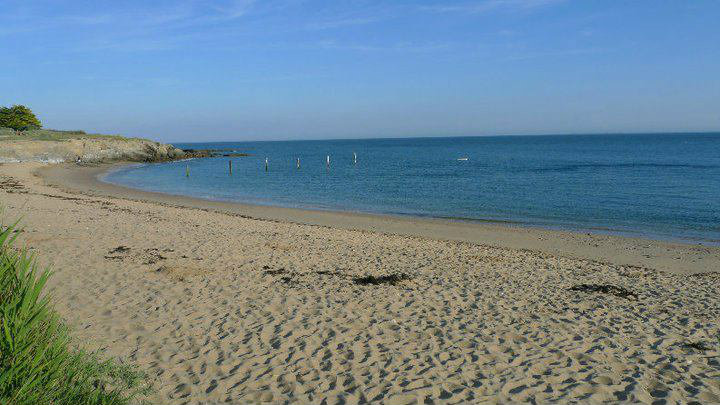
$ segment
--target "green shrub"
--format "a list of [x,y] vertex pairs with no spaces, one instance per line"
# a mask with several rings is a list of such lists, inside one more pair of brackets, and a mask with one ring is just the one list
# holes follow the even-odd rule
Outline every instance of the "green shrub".
[[25,131],[35,129],[40,129],[42,126],[40,121],[32,111],[27,107],[23,105],[14,105],[10,107],[0,107],[0,127],[5,127],[13,129],[16,133],[21,134]]
[[150,391],[144,374],[126,365],[121,365],[111,360],[100,360],[96,355],[72,346],[68,329],[51,306],[49,295],[43,294],[43,289],[50,275],[50,271],[39,271],[33,256],[12,246],[18,233],[16,225],[0,228],[0,404],[26,405],[45,404],[125,404]]

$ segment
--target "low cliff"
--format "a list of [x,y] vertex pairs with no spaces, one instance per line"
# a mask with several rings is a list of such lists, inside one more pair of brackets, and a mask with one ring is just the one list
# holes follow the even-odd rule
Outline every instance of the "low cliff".
[[51,162],[55,163],[64,162],[98,163],[113,161],[124,161],[153,162],[179,159],[184,157],[184,152],[171,145],[135,138],[107,137],[86,138],[55,140],[26,140],[22,139],[10,140],[0,140],[0,163],[34,161]]

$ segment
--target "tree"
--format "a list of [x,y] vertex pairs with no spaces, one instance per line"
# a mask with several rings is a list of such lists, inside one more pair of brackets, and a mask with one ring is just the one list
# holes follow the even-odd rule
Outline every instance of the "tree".
[[5,127],[13,129],[19,136],[24,131],[41,128],[41,122],[28,107],[21,105],[14,105],[11,107],[0,107],[0,127]]

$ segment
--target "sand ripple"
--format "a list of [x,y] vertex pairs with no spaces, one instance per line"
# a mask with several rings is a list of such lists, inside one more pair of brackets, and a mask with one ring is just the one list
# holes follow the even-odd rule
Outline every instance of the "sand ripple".
[[[27,193],[0,193],[10,213],[26,212],[24,240],[38,249],[41,260],[57,269],[52,284],[59,311],[75,325],[77,337],[113,356],[119,356],[149,370],[159,389],[153,401],[176,404],[225,403],[425,404],[440,403],[599,403],[634,402],[659,404],[720,402],[720,275],[687,276],[662,273],[639,267],[617,266],[526,251],[264,221],[194,209],[173,208],[146,203],[82,196],[76,198],[34,183],[37,179],[15,175]],[[359,276],[409,275],[395,283],[357,284]],[[634,299],[596,289],[571,288],[581,285],[611,285],[636,294]]]

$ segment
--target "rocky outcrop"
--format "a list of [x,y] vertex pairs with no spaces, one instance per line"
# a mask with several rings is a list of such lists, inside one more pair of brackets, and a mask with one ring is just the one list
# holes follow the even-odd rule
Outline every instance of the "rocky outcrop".
[[243,157],[252,156],[251,154],[238,152],[233,149],[184,149],[182,150],[185,154],[184,158],[195,158],[218,157]]
[[185,153],[174,146],[137,138],[129,138],[109,137],[105,139],[101,138],[75,139],[57,141],[27,140],[0,141],[0,163],[36,161],[56,163],[63,162],[98,163],[116,161],[154,162],[180,159],[185,157]]

